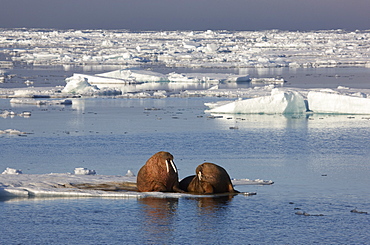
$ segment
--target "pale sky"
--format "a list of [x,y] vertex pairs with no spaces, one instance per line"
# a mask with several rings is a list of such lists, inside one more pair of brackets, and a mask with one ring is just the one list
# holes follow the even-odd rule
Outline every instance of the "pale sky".
[[370,0],[239,0],[0,0],[0,28],[16,28],[25,27],[71,29],[114,29],[145,30],[266,30],[272,29],[289,30],[323,30],[328,29],[363,30],[370,29]]

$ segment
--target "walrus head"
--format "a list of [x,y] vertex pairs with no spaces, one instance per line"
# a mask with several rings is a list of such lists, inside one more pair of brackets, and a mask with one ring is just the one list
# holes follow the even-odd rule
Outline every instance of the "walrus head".
[[157,164],[158,164],[158,167],[167,169],[166,170],[166,173],[168,173],[172,172],[177,173],[177,168],[173,160],[173,155],[168,152],[166,152],[162,151],[155,154],[147,161],[146,165]]
[[184,179],[180,183],[180,188],[187,191],[201,194],[224,193],[238,193],[233,187],[229,176],[225,169],[215,164],[206,162],[200,165],[196,169],[196,175],[190,176]]
[[158,152],[148,159],[146,163],[139,171],[137,178],[137,185],[139,191],[170,191],[183,192],[178,187],[179,184],[178,179],[178,171],[176,166],[173,160],[173,155],[168,152],[160,151],[162,152]]

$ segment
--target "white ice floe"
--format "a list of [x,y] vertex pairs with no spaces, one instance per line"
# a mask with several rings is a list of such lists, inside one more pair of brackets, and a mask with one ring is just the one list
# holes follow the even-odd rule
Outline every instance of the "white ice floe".
[[214,73],[177,73],[173,72],[168,74],[168,80],[172,82],[191,83],[196,83],[205,82],[212,83],[231,82],[250,82],[250,78],[249,75],[234,75],[230,74]]
[[94,170],[90,170],[86,168],[75,168],[74,170],[74,174],[79,175],[95,175],[96,173],[96,171]]
[[5,130],[0,130],[0,136],[1,134],[16,135],[23,135],[28,133],[24,132],[23,132],[19,130],[13,129],[7,129]]
[[41,89],[33,89],[29,88],[27,89],[19,89],[14,91],[12,96],[10,97],[17,98],[49,98],[50,96],[50,95],[55,93],[55,90]]
[[128,170],[125,176],[126,177],[135,177],[135,174],[130,170]]
[[[99,88],[95,85],[90,84],[87,77],[84,75],[76,74],[66,79],[66,86],[63,88],[61,92],[67,94],[72,94],[88,96],[103,95],[118,95],[122,93],[121,91],[114,88]],[[102,79],[104,78],[100,78],[98,79]]]
[[250,82],[252,83],[250,84],[270,84],[283,85],[286,81],[282,78],[251,78]]
[[67,93],[90,94],[92,94],[99,90],[96,86],[92,86],[88,81],[88,79],[83,76],[79,75],[75,75],[71,77],[66,79],[66,85],[62,91],[62,92]]
[[[250,80],[249,75],[219,74],[221,73],[177,73],[173,72],[168,74],[164,74],[156,72],[144,70],[136,69],[122,69],[114,71],[92,75],[88,75],[80,74],[75,73],[72,77],[66,79],[67,85],[72,81],[77,81],[81,80],[80,83],[81,86],[85,85],[86,88],[87,84],[83,84],[84,81],[91,85],[96,85],[96,88],[100,89],[108,85],[110,86],[115,85],[125,85],[145,83],[160,83],[164,82],[181,83],[204,83],[202,82],[210,83],[233,82],[249,82]],[[67,91],[70,92],[75,92],[73,91]]]
[[17,113],[13,111],[12,111],[5,110],[0,113],[0,117],[6,118],[8,117],[12,118],[16,116],[24,117],[25,118],[29,118],[31,116],[31,112],[29,111],[24,111],[20,113]]
[[22,174],[22,170],[10,168],[9,167],[5,169],[2,173],[3,174]]
[[[150,82],[167,82],[169,81],[166,75],[156,72],[144,70],[134,69],[128,70],[130,69],[120,69],[122,70],[117,70],[109,72],[98,74],[96,74],[96,76],[105,78],[116,79],[123,81]],[[91,84],[100,83],[109,83],[109,81],[104,82],[103,80],[99,82],[94,82]]]
[[[175,193],[145,192],[127,191],[105,191],[98,188],[77,188],[78,185],[101,186],[114,186],[120,183],[136,184],[136,176],[98,175],[62,174],[52,173],[50,174],[0,174],[0,197],[84,197],[100,197],[123,198],[139,198],[151,196],[160,197],[172,197],[176,198],[183,197],[201,197],[198,195]],[[237,180],[232,180],[233,185],[270,185],[274,183],[271,181],[256,180],[242,179]],[[15,170],[8,170],[9,172],[13,172]]]
[[233,113],[237,114],[239,113],[254,114],[258,113],[275,114],[289,114],[302,113],[306,112],[306,105],[304,99],[302,95],[295,91],[281,91],[278,89],[273,89],[270,96],[265,96],[243,100],[239,99],[228,103],[224,102],[213,104],[206,103],[205,105],[210,107],[209,113]]
[[351,95],[341,94],[332,90],[324,90],[320,91],[310,91],[307,96],[308,100],[309,109],[316,113],[322,113],[345,114],[370,114],[370,98],[367,98],[366,94],[361,93],[355,94],[358,96]]
[[67,99],[63,100],[46,100],[28,99],[20,99],[12,98],[10,101],[10,103],[15,104],[23,104],[40,105],[70,105],[72,104],[72,100]]
[[17,115],[15,112],[7,110],[3,110],[0,115],[0,116],[4,118],[9,117],[13,117]]

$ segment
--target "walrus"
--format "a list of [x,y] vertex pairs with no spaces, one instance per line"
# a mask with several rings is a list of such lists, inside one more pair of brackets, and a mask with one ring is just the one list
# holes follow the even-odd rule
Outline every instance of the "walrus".
[[154,191],[163,192],[184,192],[179,188],[178,173],[176,166],[173,161],[173,156],[168,152],[161,151],[155,154],[147,160],[146,164],[140,169],[137,175],[137,185],[138,191],[143,192],[156,192]]
[[240,193],[234,189],[229,176],[226,170],[222,167],[212,163],[206,162],[196,167],[196,175],[189,176],[183,179],[179,184],[182,190],[189,192],[200,194],[230,193]]

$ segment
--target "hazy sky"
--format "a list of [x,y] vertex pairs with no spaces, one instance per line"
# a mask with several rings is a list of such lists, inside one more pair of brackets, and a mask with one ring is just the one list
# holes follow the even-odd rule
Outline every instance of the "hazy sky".
[[315,30],[332,29],[361,30],[370,29],[370,0],[240,0],[0,0],[0,27],[10,28],[21,27],[51,28],[68,29],[115,29],[148,30],[253,30],[279,29],[284,30]]

